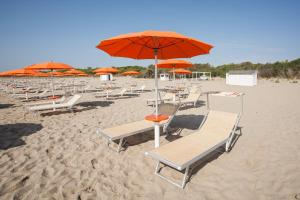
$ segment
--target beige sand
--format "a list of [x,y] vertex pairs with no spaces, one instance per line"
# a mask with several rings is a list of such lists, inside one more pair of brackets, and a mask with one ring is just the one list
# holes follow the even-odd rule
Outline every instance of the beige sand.
[[[64,112],[52,114],[37,118],[30,116],[24,119],[21,103],[1,94],[0,101],[0,199],[157,199],[296,199],[300,199],[300,84],[282,80],[278,83],[264,80],[259,81],[259,85],[255,87],[226,86],[224,80],[201,82],[202,90],[242,91],[246,93],[244,110],[244,114],[241,121],[242,135],[238,140],[230,153],[219,153],[211,156],[204,162],[199,163],[185,189],[181,190],[154,175],[155,162],[144,155],[145,151],[152,149],[154,145],[153,132],[138,135],[128,139],[130,145],[127,150],[119,154],[107,148],[106,141],[96,134],[96,129],[100,127],[104,128],[123,123],[141,119],[152,112],[152,107],[146,106],[146,99],[153,98],[154,92],[147,92],[138,97],[108,101],[97,100],[91,92],[83,97],[77,112],[73,113]],[[197,129],[203,116],[206,112],[206,106],[186,109],[179,111],[171,127],[184,128],[180,136],[186,136]],[[234,110],[239,109],[239,101],[220,97],[212,99],[211,104],[215,109]],[[153,80],[135,79],[138,84],[145,82],[148,88],[153,88]],[[182,175],[166,169],[166,174],[177,179]],[[116,82],[122,86],[129,82],[131,78],[121,78]],[[175,136],[168,138],[161,136],[161,143],[167,143],[177,138]],[[99,84],[97,80],[92,79],[92,84]],[[170,84],[170,82],[161,82],[160,85]],[[14,104],[6,107],[2,104]],[[200,100],[206,101],[205,95]]]

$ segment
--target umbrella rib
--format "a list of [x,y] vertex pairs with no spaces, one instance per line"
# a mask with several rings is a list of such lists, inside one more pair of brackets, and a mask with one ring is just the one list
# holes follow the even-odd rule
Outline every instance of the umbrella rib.
[[189,55],[182,49],[175,45],[174,46],[174,47],[181,51],[184,55],[185,53],[185,57],[189,57],[191,56],[187,56]]
[[125,38],[131,42],[120,49],[116,52],[113,54],[117,54],[122,51],[133,43],[135,43],[133,41],[128,38]]
[[148,41],[146,41],[145,45],[141,45],[141,49],[137,55],[137,59],[138,58],[143,50],[143,47],[148,47],[147,44],[151,39],[150,37]]

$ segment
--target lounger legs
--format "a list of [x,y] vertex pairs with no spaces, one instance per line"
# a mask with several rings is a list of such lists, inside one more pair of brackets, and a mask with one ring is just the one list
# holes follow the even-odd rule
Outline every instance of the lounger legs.
[[[226,143],[225,149],[227,153],[229,151],[232,144],[232,140],[233,140],[235,133],[236,135],[237,124],[239,123],[236,123]],[[240,116],[239,117],[240,119]]]
[[164,166],[165,166],[164,164],[159,161],[158,161],[156,166],[155,173],[155,174],[172,184],[182,189],[185,187],[186,183],[188,180],[190,173],[190,166],[188,166],[185,170],[185,172],[182,180],[181,183],[178,183],[164,176],[160,173],[160,171],[162,167],[160,167],[160,163],[161,164]]

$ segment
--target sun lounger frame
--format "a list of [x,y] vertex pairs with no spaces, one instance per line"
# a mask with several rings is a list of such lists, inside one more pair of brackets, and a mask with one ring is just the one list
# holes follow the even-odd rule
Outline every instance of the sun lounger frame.
[[[107,139],[107,146],[111,148],[113,150],[119,153],[119,152],[123,150],[123,146],[126,142],[126,138],[130,136],[145,132],[149,131],[154,129],[154,125],[151,127],[150,127],[143,129],[138,130],[126,135],[122,135],[122,137],[110,137],[106,134],[105,134],[101,128],[97,129],[96,133],[101,135],[102,136]],[[171,123],[175,116],[180,106],[178,106],[173,116],[172,114],[167,121],[165,123],[159,124],[160,128],[162,127],[163,129],[163,133],[168,133],[168,130],[167,130],[170,123]],[[110,144],[115,143],[113,142],[117,140],[119,140],[119,144],[118,144],[117,148],[112,147],[112,145]]]
[[[157,162],[155,170],[155,175],[156,175],[162,178],[172,184],[182,189],[184,189],[185,186],[190,176],[192,171],[191,168],[193,164],[209,154],[219,148],[225,145],[225,150],[227,153],[230,149],[232,145],[232,140],[235,134],[239,134],[235,132],[237,131],[236,130],[241,117],[241,115],[239,114],[235,123],[228,138],[220,142],[206,151],[200,154],[194,158],[190,160],[184,164],[179,166],[172,162],[168,160],[164,159],[159,156],[155,154],[151,154],[152,159],[153,158],[157,160]],[[161,165],[161,164],[172,168],[180,172],[185,171],[181,182],[179,183],[161,174],[160,171],[163,168],[159,166]],[[207,118],[207,114],[201,123],[200,128],[201,128]],[[146,155],[150,155],[148,152],[145,152]]]

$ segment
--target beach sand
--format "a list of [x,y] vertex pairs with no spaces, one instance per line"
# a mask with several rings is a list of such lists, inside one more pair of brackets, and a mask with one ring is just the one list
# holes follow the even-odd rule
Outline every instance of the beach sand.
[[[23,117],[24,111],[21,103],[5,95],[0,94],[0,199],[157,199],[258,199],[300,199],[300,84],[281,80],[279,84],[268,80],[259,80],[258,85],[253,87],[227,86],[224,79],[218,79],[211,81],[201,81],[202,91],[239,91],[245,93],[243,116],[239,124],[242,134],[229,153],[216,152],[200,162],[194,170],[191,178],[184,190],[178,188],[154,175],[155,161],[145,156],[144,152],[154,148],[153,131],[128,138],[129,145],[127,149],[119,154],[106,147],[106,141],[96,133],[97,128],[103,128],[142,119],[153,111],[152,107],[146,105],[146,99],[154,97],[154,92],[146,92],[137,97],[107,101],[99,98],[95,98],[93,93],[84,94],[75,112],[58,112],[46,114],[40,117],[30,115]],[[161,137],[161,144],[167,143],[181,136],[185,136],[194,132],[199,126],[207,110],[206,105],[206,95],[200,98],[200,106],[180,110],[171,125],[173,129],[182,128],[180,136]],[[229,111],[238,111],[240,107],[239,99],[231,99],[219,97],[211,98],[211,108]],[[118,78],[117,85],[125,85],[133,79],[139,85],[145,83],[148,89],[152,89],[154,85],[154,80],[123,78]],[[183,175],[167,168],[165,173],[174,178],[179,178]],[[99,80],[85,78],[93,84],[99,84]],[[159,82],[161,87],[171,82]]]

